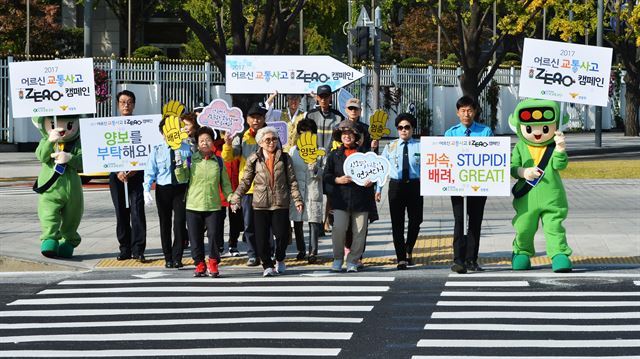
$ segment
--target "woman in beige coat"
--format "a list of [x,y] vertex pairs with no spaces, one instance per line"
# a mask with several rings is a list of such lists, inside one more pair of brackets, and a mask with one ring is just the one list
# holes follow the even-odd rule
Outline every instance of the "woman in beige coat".
[[[284,262],[289,235],[289,205],[293,198],[297,212],[303,212],[303,202],[299,191],[290,155],[279,150],[277,130],[273,127],[267,126],[258,131],[255,138],[260,148],[247,158],[244,175],[230,201],[234,209],[238,209],[241,198],[253,184],[253,204],[257,253],[260,258],[264,270],[263,277],[284,273],[286,268]],[[276,243],[275,268],[270,251],[270,232],[275,236]]]

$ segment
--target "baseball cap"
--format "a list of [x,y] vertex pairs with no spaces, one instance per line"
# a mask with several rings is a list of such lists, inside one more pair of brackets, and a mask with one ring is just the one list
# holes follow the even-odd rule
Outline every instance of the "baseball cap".
[[318,96],[325,95],[331,95],[333,91],[329,85],[322,85],[318,86],[316,93]]
[[361,103],[359,99],[355,98],[350,98],[346,103],[345,108],[354,107],[361,108]]
[[263,102],[256,102],[251,105],[251,106],[247,112],[247,116],[250,116],[256,114],[263,116],[267,113],[267,110]]

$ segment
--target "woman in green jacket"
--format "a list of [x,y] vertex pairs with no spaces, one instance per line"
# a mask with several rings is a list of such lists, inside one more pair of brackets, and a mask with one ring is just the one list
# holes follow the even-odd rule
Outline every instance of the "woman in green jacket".
[[[220,261],[220,254],[214,238],[215,228],[218,222],[217,218],[220,214],[221,202],[219,188],[221,187],[225,198],[229,198],[232,192],[230,180],[222,160],[213,153],[212,147],[214,135],[212,129],[208,127],[202,127],[197,130],[195,138],[197,139],[198,151],[193,154],[190,160],[183,161],[182,158],[176,158],[176,177],[179,182],[189,182],[186,197],[186,217],[192,256],[196,268],[193,276],[199,277],[207,275],[207,267],[204,261],[204,230],[206,225],[209,244],[209,254],[208,267],[209,275],[213,277],[219,277],[218,265]],[[178,157],[179,152],[175,152]]]

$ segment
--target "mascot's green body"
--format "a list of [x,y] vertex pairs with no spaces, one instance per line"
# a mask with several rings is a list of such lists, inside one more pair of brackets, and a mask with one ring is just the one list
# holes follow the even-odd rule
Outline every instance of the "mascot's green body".
[[552,271],[557,272],[568,272],[573,268],[569,257],[572,251],[567,243],[565,230],[562,224],[568,213],[568,205],[566,195],[559,172],[568,166],[568,157],[565,150],[565,141],[563,133],[558,130],[562,121],[560,108],[557,102],[545,100],[528,99],[520,103],[508,120],[515,130],[520,140],[512,151],[511,162],[511,175],[518,180],[513,189],[514,198],[513,203],[516,214],[512,221],[516,234],[513,245],[512,270],[526,270],[531,268],[530,257],[535,255],[534,238],[539,222],[542,222],[546,245],[547,254],[552,260]]
[[33,118],[33,122],[39,129],[43,137],[40,141],[36,151],[36,156],[43,165],[33,189],[40,194],[38,205],[38,215],[42,230],[41,239],[41,253],[47,257],[57,257],[68,258],[72,257],[74,249],[79,245],[81,238],[77,231],[83,214],[83,196],[81,180],[78,174],[81,170],[82,164],[82,154],[79,136],[79,124],[78,117],[72,116],[61,116],[56,119],[40,117]]

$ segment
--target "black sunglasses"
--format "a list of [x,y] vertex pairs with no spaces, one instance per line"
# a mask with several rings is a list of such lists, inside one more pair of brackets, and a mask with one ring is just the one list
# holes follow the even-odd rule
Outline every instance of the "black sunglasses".
[[352,106],[351,106],[347,108],[349,109],[347,110],[353,110],[351,111],[360,110],[360,108]]
[[413,128],[412,127],[411,125],[406,125],[402,126],[397,126],[398,131],[405,130],[409,131]]

